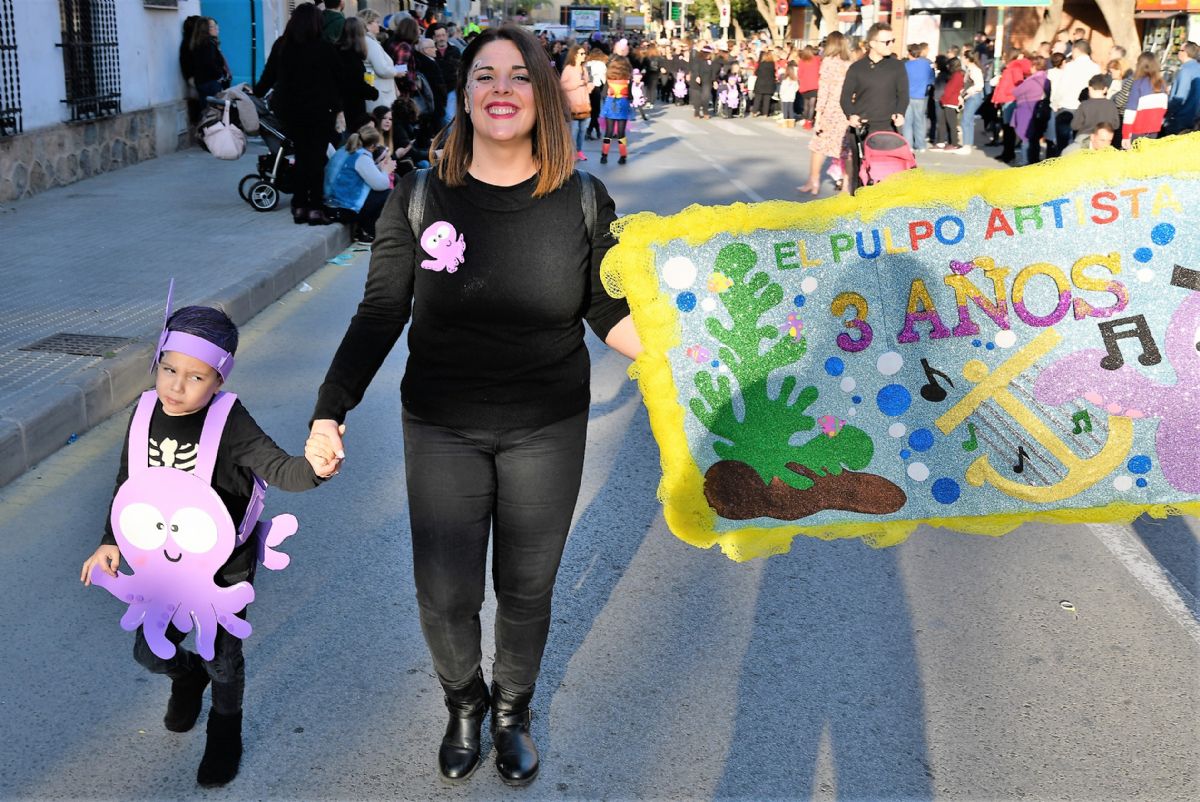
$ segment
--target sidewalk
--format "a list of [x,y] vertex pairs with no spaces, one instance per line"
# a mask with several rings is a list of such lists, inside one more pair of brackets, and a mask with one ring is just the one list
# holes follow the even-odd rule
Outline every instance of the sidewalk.
[[[196,148],[175,153],[0,207],[0,377],[0,487],[9,482],[74,438],[125,407],[150,384],[149,360],[160,329],[169,279],[175,277],[175,308],[193,303],[221,306],[240,326],[349,245],[346,226],[309,227],[293,225],[285,196],[275,212],[257,213],[237,195],[238,179],[253,171],[262,146],[251,143],[242,159],[225,163]],[[60,332],[129,340],[98,343],[96,356],[21,349]]]

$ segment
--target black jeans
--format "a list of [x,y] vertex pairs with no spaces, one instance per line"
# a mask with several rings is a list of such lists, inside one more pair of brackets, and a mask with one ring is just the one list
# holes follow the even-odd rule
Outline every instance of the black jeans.
[[[205,661],[198,655],[179,646],[186,636],[172,624],[167,627],[166,637],[177,647],[174,657],[165,660],[152,653],[141,627],[137,628],[133,652],[135,660],[152,673],[166,675],[174,679],[181,678],[193,670],[197,664],[202,665],[212,681],[212,708],[221,715],[235,715],[242,710],[245,680],[245,670],[241,639],[234,637],[218,625],[216,634],[213,661]],[[245,620],[246,609],[237,615]]]
[[445,427],[403,412],[406,472],[413,546],[414,575],[422,629],[440,680],[448,686],[463,686],[481,664],[480,613],[484,598],[489,533],[494,534],[492,576],[497,603],[493,678],[502,688],[529,693],[535,685],[549,629],[552,591],[579,491],[586,438],[587,412],[546,426],[503,430]]

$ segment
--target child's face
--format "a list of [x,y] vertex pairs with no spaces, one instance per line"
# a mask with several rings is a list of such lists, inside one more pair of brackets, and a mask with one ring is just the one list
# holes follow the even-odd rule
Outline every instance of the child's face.
[[191,414],[204,408],[220,388],[222,379],[215,369],[197,358],[173,351],[164,351],[157,367],[155,390],[166,414],[170,416],[181,416]]

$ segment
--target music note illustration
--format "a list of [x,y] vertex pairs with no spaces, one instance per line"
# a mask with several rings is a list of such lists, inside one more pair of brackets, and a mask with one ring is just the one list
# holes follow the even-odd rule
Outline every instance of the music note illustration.
[[953,388],[953,382],[947,374],[931,367],[926,359],[922,358],[921,362],[927,381],[920,389],[920,395],[926,400],[932,402],[940,402],[945,400],[947,396],[946,390],[940,386],[935,377],[941,377]]
[[1070,417],[1074,425],[1073,434],[1079,434],[1092,431],[1092,422],[1088,410],[1079,410]]
[[[1143,314],[1129,317],[1101,322],[1098,325],[1107,354],[1099,363],[1104,370],[1118,370],[1125,362],[1118,340],[1128,338],[1137,338],[1143,352],[1138,357],[1138,362],[1144,366],[1157,365],[1163,360]],[[1133,325],[1132,329],[1117,331],[1117,326]]]
[[1028,455],[1023,446],[1019,446],[1018,453],[1018,463],[1013,466],[1013,471],[1019,474],[1024,472],[1025,466],[1025,461]]
[[978,447],[978,441],[976,431],[976,426],[972,423],[968,423],[969,439],[963,442],[962,446],[964,450],[970,452],[976,450]]

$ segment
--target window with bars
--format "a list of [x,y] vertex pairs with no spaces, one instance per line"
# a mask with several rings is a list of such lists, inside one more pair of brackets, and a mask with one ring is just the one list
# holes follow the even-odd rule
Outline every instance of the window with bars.
[[12,0],[0,0],[0,137],[11,136],[22,132],[22,119],[19,66],[17,58],[17,49],[13,5]]
[[116,0],[59,0],[62,26],[62,41],[60,45],[63,51],[66,95],[65,101],[71,112],[71,121],[85,121],[120,114],[120,74],[117,35]]

